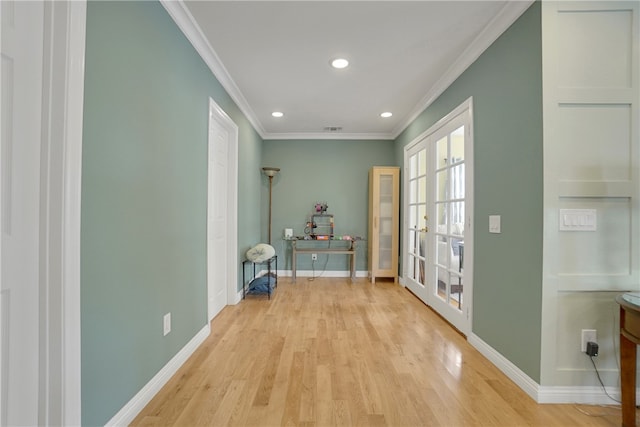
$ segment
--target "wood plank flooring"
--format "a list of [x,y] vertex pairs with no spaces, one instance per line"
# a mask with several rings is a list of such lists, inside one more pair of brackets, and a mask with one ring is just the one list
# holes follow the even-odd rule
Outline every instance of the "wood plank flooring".
[[319,278],[312,281],[300,277],[294,285],[289,278],[281,278],[272,299],[249,297],[238,305],[227,307],[212,321],[212,334],[131,424],[135,426],[453,426],[620,426],[622,416],[618,407],[575,405],[538,405],[471,346],[443,320],[405,289],[391,282],[377,281],[374,286],[365,279],[356,280]]

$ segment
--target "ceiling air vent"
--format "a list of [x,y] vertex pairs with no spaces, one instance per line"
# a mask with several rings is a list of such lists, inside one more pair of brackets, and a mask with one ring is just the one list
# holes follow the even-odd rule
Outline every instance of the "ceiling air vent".
[[324,131],[327,132],[338,132],[342,131],[342,127],[334,126],[326,126],[328,127],[324,127]]

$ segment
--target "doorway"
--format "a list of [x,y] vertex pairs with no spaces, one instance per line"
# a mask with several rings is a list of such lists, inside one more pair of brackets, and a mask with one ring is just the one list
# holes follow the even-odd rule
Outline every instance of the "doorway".
[[407,287],[465,335],[471,331],[473,243],[472,223],[473,199],[473,171],[472,99],[470,98],[420,136],[405,148],[405,171],[404,178],[405,192],[404,207],[405,217],[403,230],[404,240],[403,254],[404,264],[403,273]]
[[208,319],[209,323],[227,304],[235,304],[239,301],[237,294],[237,174],[238,127],[221,108],[210,97],[209,110],[208,149],[208,198],[207,221],[207,278],[208,300]]

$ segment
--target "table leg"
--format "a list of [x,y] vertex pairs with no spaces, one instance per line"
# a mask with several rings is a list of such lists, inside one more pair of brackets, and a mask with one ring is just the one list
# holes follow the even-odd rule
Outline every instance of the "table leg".
[[292,246],[292,281],[295,282],[296,280],[296,250],[295,243],[293,243]]
[[352,254],[351,261],[351,279],[354,280],[355,278],[355,274],[356,256],[356,251],[354,250]]
[[636,409],[636,361],[637,345],[621,333],[620,338],[621,380],[622,408],[622,427],[631,427],[636,425],[635,415]]
[[351,276],[352,280],[355,279],[356,275],[356,263],[357,245],[357,241],[353,240],[352,240],[350,245],[350,249],[353,251],[351,267]]

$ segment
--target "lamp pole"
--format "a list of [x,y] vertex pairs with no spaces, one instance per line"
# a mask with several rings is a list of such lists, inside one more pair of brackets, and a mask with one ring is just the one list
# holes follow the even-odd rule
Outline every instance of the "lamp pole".
[[267,175],[269,179],[269,204],[268,227],[268,242],[271,246],[271,238],[272,232],[271,234],[272,214],[272,186],[273,178],[280,170],[279,168],[269,167],[263,167],[262,169],[265,175]]

